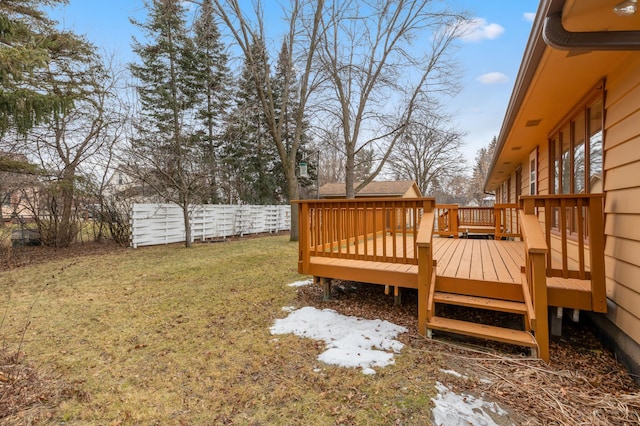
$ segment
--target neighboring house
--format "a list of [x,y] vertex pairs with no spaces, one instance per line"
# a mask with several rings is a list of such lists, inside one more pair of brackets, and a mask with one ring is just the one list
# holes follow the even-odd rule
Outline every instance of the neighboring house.
[[[485,190],[495,192],[497,202],[516,202],[521,195],[580,194],[604,194],[604,262],[607,304],[607,313],[592,315],[594,322],[617,351],[619,357],[637,375],[640,371],[640,10],[628,16],[618,16],[613,9],[622,3],[618,0],[541,0],[499,137],[495,155],[486,182]],[[545,215],[542,209],[537,209],[538,220],[557,222],[560,216]],[[559,235],[552,225],[550,238],[568,238],[565,234]],[[574,224],[567,234],[570,241],[579,225]],[[562,216],[568,223],[575,219],[559,210]],[[624,2],[631,13],[636,2]]]
[[[404,180],[402,181],[372,181],[355,194],[355,198],[391,197],[410,198],[423,197],[415,181],[411,180]],[[345,198],[346,192],[344,183],[329,183],[320,187],[319,192],[319,198],[326,199],[336,199]]]
[[[41,185],[37,178],[34,174],[25,172],[0,171],[0,222],[16,221],[19,222],[28,222],[33,220],[34,212],[38,211],[39,200],[38,197],[39,189]],[[23,155],[0,152],[0,158],[6,162],[12,164],[17,169],[25,169],[20,164],[25,165],[29,165],[28,159]]]
[[148,184],[128,173],[125,167],[116,167],[105,185],[104,195],[108,197],[112,197],[118,200],[123,201],[142,203],[154,203],[164,201],[159,198],[155,192]]

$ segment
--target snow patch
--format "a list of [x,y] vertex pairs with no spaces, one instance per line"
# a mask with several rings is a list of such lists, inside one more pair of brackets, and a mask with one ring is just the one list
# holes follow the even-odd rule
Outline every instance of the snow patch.
[[440,382],[436,382],[436,388],[438,392],[437,398],[431,398],[435,405],[433,410],[434,420],[434,425],[459,426],[466,426],[470,425],[479,426],[498,426],[493,417],[502,417],[507,415],[508,413],[493,402],[486,402],[480,398],[465,394],[457,395]]
[[319,355],[318,360],[328,364],[354,368],[362,368],[363,374],[375,374],[374,367],[384,367],[394,363],[394,354],[400,351],[404,345],[395,339],[398,334],[406,332],[407,328],[380,320],[367,320],[355,317],[344,316],[331,309],[318,310],[312,307],[304,307],[289,313],[289,317],[282,319],[276,319],[274,325],[270,328],[271,334],[293,334],[298,336],[326,342],[325,351]]
[[313,284],[313,279],[308,279],[306,280],[298,281],[288,284],[289,287],[298,287],[307,286]]

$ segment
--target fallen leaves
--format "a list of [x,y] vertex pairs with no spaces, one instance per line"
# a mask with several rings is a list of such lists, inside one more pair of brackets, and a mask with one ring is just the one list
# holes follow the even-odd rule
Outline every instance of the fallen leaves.
[[[511,407],[512,418],[520,424],[640,424],[640,387],[614,356],[601,345],[586,319],[577,324],[567,320],[563,324],[563,337],[551,340],[551,361],[550,365],[520,355],[521,349],[508,345],[465,338],[451,340],[451,336],[441,336],[432,341],[417,335],[417,304],[413,292],[404,290],[402,306],[394,306],[394,297],[385,295],[383,286],[342,282],[335,282],[331,301],[324,301],[322,288],[311,286],[298,288],[298,298],[301,305],[333,309],[345,315],[353,315],[369,319],[384,319],[414,331],[399,337],[407,346],[407,350],[423,351],[426,356],[439,358],[441,369],[450,369],[461,373],[460,379],[449,375],[444,379],[458,391],[482,394],[484,398],[492,398],[505,407]],[[468,311],[469,320],[484,320],[477,311]],[[498,321],[506,321],[502,316]]]

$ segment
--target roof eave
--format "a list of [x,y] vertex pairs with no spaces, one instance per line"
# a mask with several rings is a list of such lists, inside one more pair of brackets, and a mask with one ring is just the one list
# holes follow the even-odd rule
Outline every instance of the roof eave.
[[495,188],[489,188],[489,182],[497,164],[498,159],[505,146],[508,137],[527,92],[547,46],[542,36],[544,23],[545,19],[549,14],[561,12],[566,0],[541,0],[532,28],[518,73],[497,141],[497,145],[486,176],[483,188],[485,192],[490,192]]

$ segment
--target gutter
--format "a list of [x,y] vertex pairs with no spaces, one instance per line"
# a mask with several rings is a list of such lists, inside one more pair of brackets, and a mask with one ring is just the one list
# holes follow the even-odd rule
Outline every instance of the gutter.
[[588,32],[571,32],[566,30],[563,26],[561,13],[554,13],[547,16],[544,21],[542,36],[546,44],[554,49],[563,50],[614,51],[640,50],[640,31],[610,31]]
[[624,31],[572,32],[566,30],[562,24],[562,12],[566,0],[541,0],[532,29],[524,54],[499,135],[495,152],[489,167],[489,172],[486,176],[483,189],[486,193],[491,176],[497,165],[497,161],[506,144],[506,140],[524,100],[527,91],[547,46],[560,50],[604,51],[640,50],[640,31]]

